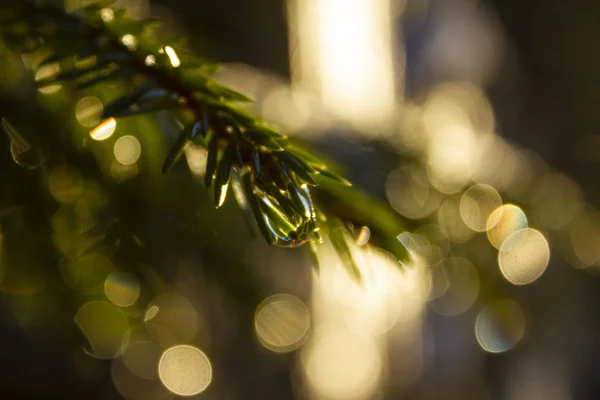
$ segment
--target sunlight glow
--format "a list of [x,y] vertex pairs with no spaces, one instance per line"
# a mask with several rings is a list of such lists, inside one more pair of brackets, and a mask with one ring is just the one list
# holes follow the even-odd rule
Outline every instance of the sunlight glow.
[[376,344],[372,340],[351,333],[335,332],[328,332],[315,337],[302,355],[302,363],[306,373],[305,379],[317,398],[346,400],[351,399],[368,399],[377,388],[383,368],[383,362],[381,354]]
[[383,125],[389,122],[394,111],[395,91],[392,51],[391,19],[389,13],[389,0],[296,0],[289,3],[290,29],[292,69],[294,80],[301,87],[317,93],[327,108],[339,117],[364,128]]

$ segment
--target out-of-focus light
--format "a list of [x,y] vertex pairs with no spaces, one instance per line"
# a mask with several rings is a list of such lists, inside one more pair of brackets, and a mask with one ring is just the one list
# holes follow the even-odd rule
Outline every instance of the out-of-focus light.
[[158,306],[154,305],[150,306],[150,308],[149,306],[144,315],[144,322],[150,321],[152,319],[160,312],[160,308]]
[[428,96],[422,108],[421,117],[425,135],[427,139],[428,173],[432,184],[441,192],[450,194],[458,192],[470,181],[474,174],[477,166],[478,144],[479,136],[491,133],[494,128],[494,120],[491,108],[485,96],[480,89],[473,85],[465,82],[449,82],[437,86]]
[[177,55],[175,51],[172,47],[168,46],[164,46],[164,50],[167,55],[172,66],[172,67],[176,68],[180,66],[181,64],[180,60]]
[[83,191],[83,182],[80,173],[74,169],[64,166],[53,169],[49,174],[48,181],[50,194],[58,201],[62,203],[74,203],[81,195]]
[[502,200],[497,190],[488,185],[482,184],[476,184],[468,189],[462,196],[460,204],[460,210],[461,216],[466,224],[475,231],[480,232],[485,231],[487,226],[488,220],[491,214],[502,205]]
[[442,192],[450,194],[458,192],[467,184],[471,177],[473,168],[473,163],[476,146],[476,138],[474,133],[471,128],[464,125],[456,124],[450,124],[443,127],[432,136],[429,147],[428,158],[428,174],[432,185]]
[[111,118],[106,119],[90,131],[90,135],[94,140],[101,141],[109,138],[114,132],[116,128],[117,123],[115,118],[111,117]]
[[206,149],[204,147],[196,145],[190,143],[186,146],[184,150],[187,162],[191,172],[194,176],[199,177],[204,177],[206,169],[207,153]]
[[80,99],[76,106],[75,112],[77,120],[82,126],[90,128],[96,126],[100,121],[103,111],[103,105],[101,101],[95,96],[87,96]]
[[517,152],[502,138],[494,134],[484,134],[478,138],[476,146],[476,153],[472,178],[475,182],[488,184],[496,188],[504,190],[513,188],[521,179],[518,175],[527,173],[525,164],[520,161]]
[[364,227],[361,227],[355,241],[358,246],[363,246],[367,244],[369,240],[371,235],[371,231],[370,230],[367,226],[362,226]]
[[145,57],[144,62],[147,66],[154,66],[156,63],[156,58],[154,55],[150,54]]
[[407,150],[419,153],[425,152],[427,143],[427,138],[423,131],[422,107],[420,105],[413,102],[406,101],[398,111],[397,120],[399,127],[399,135],[394,135],[388,139],[393,142],[397,140],[399,145],[402,150]]
[[126,165],[131,165],[137,162],[141,154],[141,145],[137,138],[133,136],[127,135],[121,137],[115,142],[114,149],[114,153],[115,157],[121,164]]
[[421,246],[416,250],[429,266],[434,265],[443,260],[449,250],[449,243],[448,238],[441,228],[437,225],[424,225],[416,231],[415,234],[421,236],[424,240]]
[[427,296],[424,292],[425,288],[424,265],[417,263],[405,266],[405,270],[401,271],[396,259],[387,253],[364,246],[354,256],[363,274],[363,282],[359,283],[352,279],[341,266],[327,272],[323,271],[323,284],[328,286],[337,299],[339,309],[338,314],[342,316],[345,324],[352,331],[360,335],[373,336],[384,334],[394,327],[399,320],[403,319],[405,324],[412,324],[422,309]]
[[462,243],[467,241],[474,235],[474,231],[467,226],[461,216],[460,211],[460,198],[456,196],[446,199],[439,208],[437,214],[438,223],[443,233],[453,242]]
[[113,21],[114,17],[114,11],[110,8],[103,8],[102,10],[101,8],[100,14],[102,19],[105,23],[109,23]]
[[123,314],[119,308],[110,303],[102,301],[93,301],[85,304],[80,308],[74,318],[75,322],[79,328],[87,338],[91,347],[90,355],[99,358],[114,358],[121,354],[125,349],[129,341],[130,335],[130,329],[127,317]]
[[284,84],[270,90],[262,102],[261,109],[261,114],[265,119],[282,126],[286,132],[297,132],[302,130],[307,124],[311,115],[310,106],[306,98],[301,93],[295,92],[289,87]]
[[572,225],[569,237],[572,248],[579,262],[577,267],[582,268],[588,267],[600,260],[600,213],[595,210],[590,210],[583,213],[575,219]]
[[351,399],[355,400],[364,399],[369,399],[378,388],[382,367],[382,362],[380,350],[372,340],[347,332],[331,331],[314,336],[302,350],[301,359],[307,385],[316,398],[347,400]]
[[482,349],[491,353],[499,353],[507,351],[514,347],[521,339],[525,333],[526,319],[523,311],[520,305],[516,302],[512,300],[500,300],[485,307],[480,311],[476,319],[475,326],[475,332],[477,340]]
[[550,251],[548,243],[546,239],[542,233],[534,229],[528,228],[513,232],[503,243],[499,251],[498,258],[498,262],[501,272],[508,281],[516,285],[523,285],[528,284],[538,279],[544,272],[548,264],[550,257]]
[[468,260],[458,257],[451,257],[436,265],[431,267],[432,271],[432,283],[430,307],[439,314],[449,316],[458,315],[468,310],[474,303],[478,296],[480,284],[478,271],[475,268]]
[[353,123],[362,128],[369,128],[388,124],[393,115],[395,103],[395,88],[393,67],[391,21],[389,0],[294,0],[289,2],[289,8],[292,73],[295,83],[318,94],[327,108],[340,117]]
[[[500,26],[492,13],[487,10],[482,3],[455,1],[446,1],[443,6],[435,6],[435,12],[427,13],[427,19],[432,26],[426,30],[434,32],[424,38],[424,47],[416,59],[418,72],[417,79],[437,80],[442,78],[469,81],[483,86],[492,79],[500,66],[503,52],[503,39]],[[420,1],[416,3],[432,3],[428,1]]]
[[[109,257],[100,252],[91,252],[81,257],[81,238],[77,237],[72,227],[72,220],[67,219],[73,214],[69,207],[62,207],[53,218],[53,225],[56,233],[53,238],[57,247],[68,260],[60,265],[62,276],[65,283],[73,289],[88,295],[96,291],[99,285],[101,285],[104,278],[114,270],[114,266]],[[86,231],[81,226],[77,232]],[[90,242],[83,242],[83,244],[90,245]],[[64,226],[59,228],[60,224]]]
[[451,125],[458,125],[470,128],[474,133],[485,135],[494,131],[495,120],[492,108],[485,95],[479,87],[467,82],[445,82],[435,87],[428,96],[422,110],[423,124],[428,135],[436,135],[445,127]]
[[[130,369],[123,358],[119,357],[112,361],[111,372],[111,376],[114,386],[124,399],[131,400],[169,400],[173,398],[173,393],[166,388],[159,379],[146,378],[142,377]],[[148,366],[155,370],[154,375],[157,378],[158,374],[157,368],[158,357],[154,363]]]
[[136,37],[130,34],[126,34],[121,37],[121,43],[127,47],[130,51],[135,51],[138,47],[138,41]]
[[290,352],[300,347],[308,336],[310,325],[310,316],[307,308],[302,301],[293,296],[284,294],[278,294],[265,299],[257,308],[255,315],[254,325],[258,337],[262,345],[275,352]]
[[209,359],[202,351],[195,347],[187,345],[179,345],[167,349],[161,356],[158,366],[158,371],[160,379],[167,389],[177,395],[184,396],[194,396],[204,391],[209,385],[212,379],[212,368]]
[[163,346],[172,346],[178,343],[187,342],[197,333],[199,316],[197,312],[191,303],[186,297],[176,294],[166,294],[160,296],[150,303],[148,310],[154,309],[161,310],[146,322],[147,330],[157,342]]
[[[43,80],[52,79],[58,76],[61,70],[59,63],[53,63],[42,66],[35,73],[35,81],[38,82]],[[54,84],[45,86],[38,89],[41,93],[46,94],[51,94],[56,92],[62,88],[62,84]]]
[[394,170],[388,177],[386,181],[386,192],[388,200],[394,209],[407,218],[416,219],[420,219],[429,215],[438,208],[442,200],[442,195],[434,188],[430,184],[424,171],[415,167],[405,166]]
[[571,179],[564,175],[556,173],[552,173],[541,178],[534,188],[534,194],[532,200],[533,205],[531,215],[536,221],[540,221],[545,227],[555,230],[561,230],[567,228],[570,223],[583,208],[583,195],[578,185]]
[[[313,275],[313,301],[315,305],[312,309],[313,330],[306,344],[300,349],[303,380],[309,398],[346,399],[371,399],[380,388],[386,374],[382,367],[381,346],[385,347],[386,340],[393,337],[395,345],[404,346],[419,336],[424,307],[428,294],[428,278],[425,267],[416,254],[409,265],[401,267],[395,257],[385,252],[365,246],[359,247],[353,245],[355,259],[363,274],[362,282],[358,283],[347,274],[333,248],[327,243],[320,248],[319,253],[323,267],[318,275]],[[413,346],[404,353],[405,367],[415,369],[410,360],[418,349]]]
[[140,284],[138,279],[133,274],[121,271],[115,271],[106,278],[104,285],[105,294],[110,301],[116,305],[123,307],[127,307],[133,305],[137,300],[140,294]]
[[486,228],[488,239],[493,246],[499,249],[504,241],[513,233],[517,231],[528,227],[528,221],[524,212],[518,207],[512,204],[507,204],[498,208],[489,216]]
[[138,340],[134,341],[131,341],[124,352],[121,356],[123,361],[130,371],[134,373],[138,376],[145,379],[154,379],[158,378],[157,366],[162,353],[161,347],[155,342],[148,340]]
[[134,178],[138,175],[139,171],[137,164],[124,165],[116,160],[114,160],[111,165],[111,175],[115,181],[120,183],[130,179]]

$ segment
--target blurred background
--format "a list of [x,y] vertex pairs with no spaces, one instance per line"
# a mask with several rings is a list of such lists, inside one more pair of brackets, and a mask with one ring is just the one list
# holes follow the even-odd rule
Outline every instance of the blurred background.
[[[204,148],[190,144],[172,173],[161,175],[162,158],[177,134],[176,124],[166,111],[153,116],[100,121],[104,104],[128,90],[122,83],[76,92],[59,84],[37,90],[32,82],[60,72],[59,64],[37,67],[44,54],[13,54],[1,43],[1,53],[11,59],[0,72],[0,107],[5,135],[0,138],[0,349],[0,398],[166,399],[181,396],[210,399],[589,399],[600,398],[599,294],[600,250],[600,189],[595,172],[600,162],[600,59],[595,47],[600,37],[600,7],[593,2],[576,4],[557,0],[220,0],[118,0],[132,18],[160,17],[164,37],[183,37],[194,53],[223,62],[213,78],[256,99],[249,109],[286,134],[298,136],[343,166],[349,180],[390,205],[406,222],[407,230],[397,237],[413,252],[413,264],[402,267],[369,243],[369,227],[355,227],[355,254],[366,280],[361,286],[348,277],[327,242],[320,248],[321,268],[317,275],[305,248],[273,249],[249,233],[233,195],[217,212],[201,182],[206,161]],[[74,10],[90,1],[67,0],[67,6]],[[101,17],[110,21],[113,12],[106,8]]]

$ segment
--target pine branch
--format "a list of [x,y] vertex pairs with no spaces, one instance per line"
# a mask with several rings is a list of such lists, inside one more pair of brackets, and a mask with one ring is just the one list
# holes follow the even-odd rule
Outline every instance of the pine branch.
[[311,151],[298,147],[289,139],[237,106],[252,100],[242,94],[216,83],[209,76],[216,66],[196,56],[175,44],[156,44],[149,34],[158,21],[152,20],[135,21],[125,17],[123,10],[109,8],[111,1],[101,1],[72,13],[50,4],[40,5],[32,0],[14,2],[0,17],[0,32],[15,52],[50,50],[51,54],[39,66],[70,62],[71,66],[56,75],[39,80],[36,84],[43,86],[64,82],[75,82],[78,89],[91,87],[106,81],[125,78],[135,83],[133,90],[104,107],[103,120],[155,112],[170,109],[182,123],[183,128],[176,142],[169,151],[163,164],[163,172],[167,172],[181,157],[190,142],[200,143],[208,149],[205,186],[213,188],[216,208],[222,206],[231,185],[237,190],[236,198],[242,198],[240,206],[249,208],[264,238],[271,246],[296,247],[311,242],[311,250],[322,241],[321,232],[329,232],[331,241],[350,271],[360,278],[345,237],[351,224],[369,225],[377,245],[391,252],[402,264],[408,260],[408,252],[396,237],[405,230],[398,216],[388,207],[353,187],[326,162]]

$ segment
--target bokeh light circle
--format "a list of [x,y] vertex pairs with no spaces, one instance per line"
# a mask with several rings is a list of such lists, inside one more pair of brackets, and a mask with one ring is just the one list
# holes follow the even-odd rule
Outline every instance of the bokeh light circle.
[[166,350],[162,355],[159,361],[158,369],[159,377],[164,386],[173,393],[180,396],[194,396],[204,391],[209,385],[212,379],[212,366],[207,356],[200,350],[194,346],[186,345],[177,345]]
[[517,206],[511,204],[507,204],[498,208],[492,213],[488,219],[486,230],[488,239],[493,246],[497,248],[500,248],[503,242],[513,233],[517,231],[528,227],[528,221],[526,216],[522,209]]
[[83,126],[89,128],[96,126],[100,121],[103,111],[103,104],[97,97],[93,96],[88,96],[80,99],[76,106],[75,112],[77,120]]
[[449,316],[453,316],[458,315],[468,310],[475,302],[479,294],[480,284],[479,274],[474,266],[466,259],[459,257],[451,257],[431,267],[432,282],[430,307],[438,314]]
[[413,219],[420,219],[426,217],[435,211],[439,206],[442,200],[442,195],[439,191],[432,187],[424,170],[415,167],[403,166],[391,172],[386,181],[386,193],[389,202],[394,209],[405,217]]
[[110,303],[102,301],[91,301],[83,305],[76,314],[74,320],[76,324],[88,340],[91,348],[89,354],[97,358],[107,359],[116,357],[122,353],[126,348],[130,339],[130,326],[127,318],[118,307]]
[[498,255],[498,262],[501,272],[508,281],[516,285],[523,285],[528,284],[538,279],[544,272],[548,264],[550,257],[550,251],[548,243],[546,239],[542,233],[534,229],[526,228],[513,233],[503,242]]
[[115,118],[110,118],[106,119],[99,124],[90,131],[90,135],[94,140],[101,141],[105,140],[112,136],[116,128],[117,123]]
[[469,188],[462,196],[460,204],[460,213],[465,223],[473,230],[479,232],[485,231],[489,217],[496,209],[502,205],[502,200],[496,189],[489,185],[483,184],[476,184]]
[[483,350],[492,353],[499,353],[507,351],[514,347],[522,338],[525,332],[526,320],[525,315],[520,305],[516,302],[512,300],[499,300],[483,308],[479,313],[476,319],[475,326],[475,333],[477,341]]
[[122,271],[115,271],[106,278],[104,286],[106,297],[114,304],[123,307],[127,307],[133,305],[139,297],[140,293],[140,283],[136,276],[130,273]]
[[264,347],[275,352],[287,352],[295,350],[303,344],[308,335],[310,327],[310,316],[309,311],[302,301],[292,295],[282,294],[277,294],[266,299],[258,306],[255,315],[255,328],[257,336]]
[[126,165],[130,165],[135,163],[139,158],[141,154],[141,145],[137,138],[133,136],[127,135],[121,137],[115,142],[114,149],[114,153],[115,157],[121,164]]

